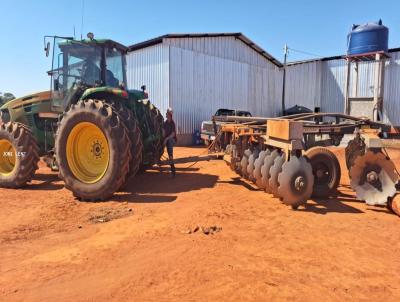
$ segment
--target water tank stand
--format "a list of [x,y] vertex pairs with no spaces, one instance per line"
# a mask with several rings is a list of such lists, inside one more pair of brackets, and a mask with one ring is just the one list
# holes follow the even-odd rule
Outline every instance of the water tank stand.
[[[349,55],[345,57],[346,62],[345,95],[345,113],[349,115],[358,116],[365,116],[377,121],[382,120],[383,97],[384,81],[384,74],[385,62],[389,55],[383,51],[366,53],[363,54]],[[358,88],[359,79],[358,68],[359,62],[374,62],[374,74],[373,97],[359,96]],[[355,69],[351,69],[354,65]]]

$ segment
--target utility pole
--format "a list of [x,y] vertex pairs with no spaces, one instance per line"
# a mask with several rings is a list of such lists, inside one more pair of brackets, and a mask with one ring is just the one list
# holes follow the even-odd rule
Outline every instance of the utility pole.
[[286,69],[287,58],[288,52],[288,47],[286,43],[284,46],[284,56],[283,71],[283,75],[282,92],[282,114],[284,114],[285,110],[285,87]]

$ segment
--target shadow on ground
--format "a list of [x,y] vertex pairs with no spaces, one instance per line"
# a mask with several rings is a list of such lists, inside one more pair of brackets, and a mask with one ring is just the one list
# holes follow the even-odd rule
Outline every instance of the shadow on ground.
[[[114,197],[114,200],[141,203],[149,203],[170,202],[175,201],[177,197],[175,194],[208,188],[213,188],[218,180],[218,176],[214,175],[199,173],[185,173],[180,171],[184,170],[178,169],[175,177],[172,177],[169,173],[151,170],[136,176],[128,181],[124,188],[122,188],[120,193]],[[184,171],[192,171],[191,169]]]
[[63,188],[64,186],[63,182],[59,179],[57,174],[50,174],[36,173],[33,178],[34,183],[30,183],[21,189],[28,190],[59,190]]
[[[175,177],[170,177],[169,168],[165,167],[161,169],[155,168],[139,174],[127,181],[127,184],[109,201],[124,201],[141,203],[166,202],[171,202],[176,200],[177,196],[173,194],[214,187],[219,176],[199,173],[199,168],[191,167],[184,168],[180,167],[175,168],[177,172]],[[26,190],[59,190],[64,188],[64,182],[58,178],[56,173],[46,174],[48,173],[35,173],[33,181],[21,189]]]
[[300,211],[312,212],[318,214],[322,214],[324,215],[330,213],[339,213],[360,214],[365,212],[361,210],[347,204],[343,203],[343,201],[357,201],[354,199],[347,199],[341,196],[332,197],[323,199],[313,199],[314,203],[307,203],[304,209],[297,209]]
[[218,183],[224,183],[241,186],[246,188],[251,191],[259,191],[260,189],[256,187],[254,187],[246,181],[244,180],[240,177],[234,177],[230,179],[232,180],[226,181],[218,181]]

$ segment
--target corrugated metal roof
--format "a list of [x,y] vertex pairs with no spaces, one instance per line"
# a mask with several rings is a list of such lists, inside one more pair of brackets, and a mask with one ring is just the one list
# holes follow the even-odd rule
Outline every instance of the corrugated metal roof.
[[[345,55],[336,55],[338,56],[333,56],[316,58],[312,59],[295,61],[286,63],[288,66],[293,65],[301,64],[319,61],[328,61],[333,60],[344,59],[345,57]],[[392,48],[388,50],[388,53],[400,52],[400,47],[398,48]]]
[[168,38],[191,38],[191,37],[195,38],[218,37],[234,37],[238,39],[262,56],[277,66],[282,68],[283,64],[251,40],[241,33],[195,33],[189,34],[185,34],[168,34],[164,35],[142,42],[132,45],[128,47],[128,52],[133,51],[155,45],[163,42],[163,39]]

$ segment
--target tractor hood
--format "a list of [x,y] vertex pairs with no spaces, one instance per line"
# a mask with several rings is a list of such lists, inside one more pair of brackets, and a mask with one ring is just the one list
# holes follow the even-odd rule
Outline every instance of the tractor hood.
[[49,91],[43,91],[45,92],[40,92],[21,97],[10,101],[0,107],[0,110],[5,109],[14,109],[31,104],[50,100],[51,98],[51,92]]

